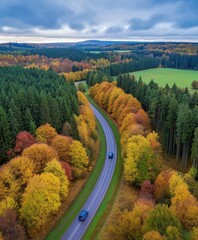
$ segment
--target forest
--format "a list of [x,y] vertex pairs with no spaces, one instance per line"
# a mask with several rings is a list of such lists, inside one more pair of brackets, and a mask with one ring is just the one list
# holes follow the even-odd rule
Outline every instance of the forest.
[[[160,135],[151,130],[150,119],[147,113],[142,109],[142,105],[134,96],[129,93],[125,93],[121,88],[117,87],[116,82],[110,83],[104,81],[99,84],[97,83],[90,88],[90,94],[93,98],[112,118],[117,124],[121,136],[121,140],[123,163],[123,173],[125,181],[133,188],[137,188],[137,196],[136,201],[130,204],[134,206],[127,209],[118,209],[114,215],[114,219],[106,225],[105,230],[104,239],[108,239],[125,240],[125,239],[148,240],[152,239],[159,240],[180,240],[184,239],[196,240],[198,236],[198,220],[197,216],[198,212],[198,203],[197,199],[198,195],[198,179],[197,168],[193,167],[186,173],[179,172],[170,168],[162,171],[163,156],[162,158],[162,147],[158,140]],[[198,127],[195,132],[195,142],[193,142],[193,148],[197,150],[197,141]]]
[[66,82],[64,78],[51,71],[44,71],[36,69],[25,69],[21,67],[0,67],[0,123],[0,155],[1,163],[7,159],[7,151],[12,148],[17,134],[22,131],[26,130],[33,134],[38,126],[47,123],[51,124],[60,133],[65,122],[68,122],[71,126],[74,138],[77,134],[74,118],[74,114],[79,114],[78,103],[76,89],[73,83]]
[[62,77],[51,71],[43,71],[36,69],[24,69],[20,67],[4,67],[0,69],[1,88],[2,86],[1,99],[2,106],[0,107],[1,119],[0,125],[1,135],[1,160],[5,161],[7,152],[10,160],[5,163],[1,162],[0,173],[0,239],[14,239],[18,240],[35,239],[40,235],[45,238],[53,224],[54,218],[60,218],[62,213],[71,203],[71,194],[72,196],[70,185],[75,189],[78,185],[78,181],[86,176],[96,155],[98,150],[96,124],[96,120],[92,110],[88,101],[83,93],[76,90],[73,83],[69,83]]
[[[87,94],[105,111],[117,126],[120,136],[121,154],[123,162],[123,177],[120,183],[120,189],[124,186],[132,189],[135,196],[128,208],[117,207],[114,220],[105,226],[104,239],[123,240],[127,239],[142,240],[198,240],[198,93],[177,87],[176,85],[161,87],[151,79],[149,84],[144,83],[142,78],[137,79],[130,73],[135,71],[159,67],[165,67],[197,70],[198,65],[197,50],[197,44],[169,43],[101,43],[100,52],[91,52],[87,51],[97,49],[99,43],[89,43],[74,44],[71,48],[60,44],[47,46],[41,45],[15,44],[0,46],[0,190],[0,239],[34,239],[40,234],[50,232],[55,217],[60,218],[61,210],[65,211],[72,202],[71,186],[76,189],[81,181],[86,179],[95,163],[99,149],[98,131],[94,114],[86,97],[82,92],[86,91],[84,83],[78,85],[79,92],[74,85],[75,81],[85,80],[89,88]],[[167,167],[163,156],[167,156],[171,161],[175,159],[175,165],[170,163]],[[117,49],[129,49],[129,52],[113,52]],[[192,83],[193,88],[197,89],[197,78]],[[123,202],[127,201],[123,195]]]
[[[170,88],[167,84],[165,88],[158,87],[158,84],[152,81],[148,84],[143,83],[141,77],[137,81],[135,77],[128,74],[123,75],[119,75],[116,80],[117,86],[123,89],[127,94],[131,94],[140,101],[144,110],[148,113],[151,120],[152,128],[159,133],[160,141],[163,146],[165,151],[170,155],[175,155],[178,161],[181,160],[184,170],[188,164],[189,166],[188,159],[192,161],[194,166],[198,167],[198,150],[197,145],[198,141],[196,132],[198,124],[198,95],[197,91],[190,95],[188,89],[181,90],[175,84]],[[102,72],[93,72],[87,75],[87,84],[90,86],[106,81],[110,82],[114,81],[111,77]]]
[[130,93],[138,99],[142,104],[144,109],[148,112],[151,119],[153,129],[154,129],[159,133],[162,145],[163,145],[167,153],[171,155],[176,155],[177,160],[181,159],[184,170],[187,165],[187,160],[190,158],[196,168],[198,166],[197,151],[196,147],[194,147],[198,140],[196,134],[198,123],[198,96],[197,92],[190,94],[187,89],[183,90],[179,89],[175,84],[171,89],[168,85],[164,88],[159,88],[157,84],[152,81],[147,85],[143,83],[141,77],[137,82],[134,77],[135,76],[130,77],[129,75],[120,75],[117,79],[118,86],[122,88],[126,93]]

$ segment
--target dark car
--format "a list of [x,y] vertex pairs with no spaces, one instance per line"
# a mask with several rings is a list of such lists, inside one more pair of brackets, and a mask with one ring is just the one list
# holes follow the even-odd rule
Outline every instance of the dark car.
[[111,152],[108,153],[108,158],[113,158],[113,153]]
[[89,212],[85,210],[82,210],[80,213],[79,217],[79,221],[84,221],[88,215]]

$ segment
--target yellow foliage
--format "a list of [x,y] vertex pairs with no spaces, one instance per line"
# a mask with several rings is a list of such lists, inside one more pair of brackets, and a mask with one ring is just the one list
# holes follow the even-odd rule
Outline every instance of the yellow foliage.
[[112,91],[110,95],[109,94],[108,109],[108,113],[112,113],[113,108],[114,104],[114,103],[118,97],[124,93],[122,89],[118,88],[115,87]]
[[151,231],[150,231],[144,234],[143,239],[144,240],[152,240],[150,239],[155,240],[164,240],[164,239],[161,234],[157,231],[153,231],[155,230]]
[[157,133],[153,131],[154,132],[149,133],[146,138],[148,139],[152,148],[156,153],[160,153],[162,152],[161,148],[161,144],[159,142],[159,137],[158,133]]
[[97,60],[91,59],[89,60],[89,64],[94,67],[100,68],[104,68],[110,65],[110,61],[107,59],[102,58],[98,59],[95,59]]
[[126,104],[129,98],[129,95],[124,93],[123,91],[122,94],[119,95],[115,100],[113,104],[113,106],[111,114],[114,119],[117,120],[117,117],[119,117],[119,113],[118,115],[119,109],[121,109],[121,111]]
[[[172,197],[171,202],[173,208],[178,206],[179,203],[184,200],[190,196],[190,191],[189,193],[188,186],[185,184],[180,184],[176,186],[174,192],[174,197]],[[170,180],[170,184],[174,182],[172,182],[172,177]]]
[[168,228],[167,226],[166,233],[167,240],[182,240],[182,237],[180,232],[178,228],[174,226],[169,226]]
[[53,128],[50,124],[46,123],[45,125],[41,125],[41,126],[37,128],[36,133],[36,138],[39,143],[43,143],[50,144],[53,138],[58,135],[55,129],[56,128]]
[[67,81],[78,81],[86,79],[87,75],[90,70],[89,69],[85,69],[81,71],[79,71],[66,73],[62,73],[62,74],[65,78]]
[[113,224],[108,227],[108,232],[110,233],[111,239],[121,240],[121,239],[125,240],[126,239],[139,239],[143,235],[142,234],[141,230],[145,220],[147,217],[150,211],[154,208],[154,204],[152,202],[148,201],[143,201],[138,200],[135,205],[133,211],[130,211],[126,210],[123,212],[118,212],[117,216],[116,217],[116,224]]
[[83,175],[87,169],[89,163],[87,154],[85,149],[81,143],[80,141],[74,140],[71,145],[70,150],[70,161],[72,169],[73,173],[74,171],[74,176],[77,178],[83,176]]
[[78,91],[77,94],[79,105],[89,105],[89,103],[87,99],[84,94],[80,91]]
[[145,150],[150,148],[150,145],[147,139],[142,136],[138,135],[136,136],[132,136],[132,137],[128,139],[127,148],[127,152],[126,154],[127,156],[124,161],[124,174],[126,181],[130,182],[130,183],[134,182],[138,174],[138,163],[141,159],[142,154]]
[[175,195],[175,191],[177,187],[177,186],[182,185],[183,185],[183,189],[185,189],[185,191],[188,191],[188,187],[184,180],[182,178],[179,174],[175,172],[171,177],[169,181],[170,192],[173,197]]
[[18,197],[19,197],[18,194],[20,187],[18,183],[15,179],[15,178],[10,169],[8,165],[5,165],[5,166],[1,168],[0,173],[0,201],[4,200],[7,196],[8,197],[17,201]]
[[129,126],[125,131],[125,132],[122,133],[121,138],[122,152],[122,156],[125,157],[126,157],[126,152],[128,139],[135,135],[143,135],[143,129],[142,125],[137,124],[133,124]]
[[17,209],[18,205],[16,201],[11,197],[8,196],[6,197],[1,201],[0,202],[0,215],[2,215],[7,211],[5,210],[12,209]]
[[82,92],[78,92],[78,99],[80,106],[79,110],[80,114],[77,116],[75,116],[75,117],[77,124],[79,134],[81,141],[82,142],[84,146],[86,146],[93,151],[94,144],[94,140],[93,138],[97,135],[96,128],[96,121],[95,116],[88,101],[85,96]]
[[197,240],[198,238],[198,227],[194,227],[192,231],[192,240]]
[[57,212],[61,205],[60,192],[61,186],[60,180],[56,176],[51,173],[46,173],[39,175],[35,175],[29,182],[27,186],[23,195],[22,204],[20,211],[20,217],[26,227],[27,230],[30,235],[31,236],[35,235],[41,228],[45,226],[49,219],[53,214]]
[[45,173],[51,173],[55,175],[55,176],[59,178],[60,182],[60,192],[62,200],[67,197],[69,191],[68,186],[69,188],[69,182],[66,175],[65,176],[65,172],[62,167],[60,163],[55,159],[46,164],[46,166],[44,170]]
[[11,160],[10,161],[8,164],[9,167],[12,174],[13,174],[20,186],[25,185],[26,185],[30,178],[33,177],[35,168],[34,167],[33,161],[31,160],[27,157],[23,156],[19,156]]
[[135,118],[135,114],[134,113],[130,113],[126,115],[124,119],[120,128],[119,129],[119,130],[121,134],[127,130],[129,126],[136,124]]

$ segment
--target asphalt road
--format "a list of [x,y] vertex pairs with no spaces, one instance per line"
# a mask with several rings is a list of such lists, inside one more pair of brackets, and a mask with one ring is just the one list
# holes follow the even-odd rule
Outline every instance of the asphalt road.
[[[81,210],[85,209],[85,210],[89,211],[89,213],[85,221],[81,223],[78,219],[79,213],[76,217],[62,237],[61,239],[64,240],[80,240],[91,222],[99,207],[102,202],[103,199],[111,181],[111,179],[113,175],[116,163],[117,157],[117,152],[116,143],[113,132],[112,131],[107,121],[106,120],[98,110],[92,105],[92,109],[93,109],[95,115],[99,121],[104,131],[106,139],[107,147],[106,157],[101,173],[95,186]],[[108,158],[108,153],[110,152],[114,153],[113,154],[113,158],[111,159]]]

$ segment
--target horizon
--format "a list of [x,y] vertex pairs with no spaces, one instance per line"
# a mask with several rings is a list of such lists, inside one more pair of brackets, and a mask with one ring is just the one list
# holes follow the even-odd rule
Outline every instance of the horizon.
[[141,5],[139,0],[124,0],[121,2],[118,0],[99,1],[89,0],[74,1],[62,0],[36,0],[32,2],[27,2],[24,0],[2,0],[0,12],[0,43],[13,42],[51,43],[58,42],[75,42],[90,39],[128,41],[138,41],[187,42],[198,42],[198,9],[196,0],[190,0],[187,2],[183,0],[174,0],[176,1],[166,0],[160,2],[156,0],[142,0]]
[[59,43],[57,44],[81,43],[90,41],[105,42],[112,42],[119,43],[117,42],[132,43],[198,43],[198,40],[160,40],[154,40],[142,39],[136,40],[118,39],[79,39],[72,39],[71,41],[69,40],[57,39],[53,41],[49,41],[49,39],[48,39],[41,41],[28,40],[26,41],[1,41],[1,38],[0,40],[0,44],[5,44],[14,43],[18,44],[22,43],[27,44],[52,44]]

